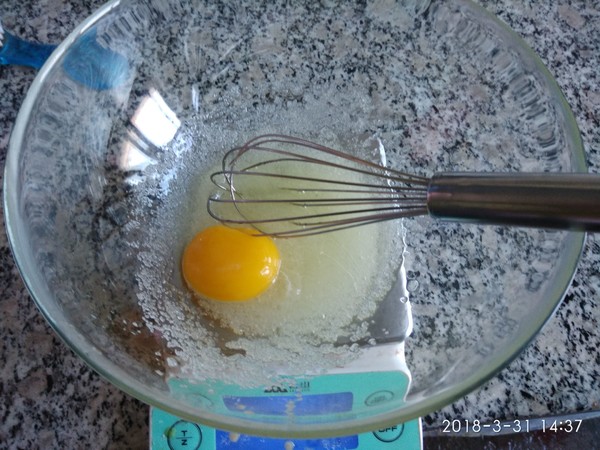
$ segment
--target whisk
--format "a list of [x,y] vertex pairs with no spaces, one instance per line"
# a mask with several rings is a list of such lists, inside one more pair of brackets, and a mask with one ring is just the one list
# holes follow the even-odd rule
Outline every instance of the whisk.
[[210,215],[224,224],[250,226],[259,234],[280,237],[295,237],[317,234],[394,219],[427,215],[438,219],[492,224],[591,231],[600,231],[600,176],[580,173],[437,173],[429,178],[395,170],[304,139],[284,135],[270,134],[257,137],[225,153],[221,170],[212,174],[211,179],[220,190],[208,199],[207,209]]

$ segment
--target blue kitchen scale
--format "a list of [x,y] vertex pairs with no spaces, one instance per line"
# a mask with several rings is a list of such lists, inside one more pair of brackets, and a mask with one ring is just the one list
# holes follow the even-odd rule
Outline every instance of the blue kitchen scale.
[[[195,384],[184,379],[170,379],[169,384],[173,395],[187,402],[198,402],[215,414],[234,416],[247,420],[256,419],[266,423],[284,423],[288,420],[310,427],[310,423],[357,420],[367,411],[384,407],[386,402],[404,401],[411,382],[411,374],[405,359],[405,340],[412,332],[412,316],[403,263],[399,273],[399,281],[380,304],[372,319],[373,327],[369,329],[374,345],[363,345],[357,350],[356,358],[343,367],[310,377],[283,377],[277,386],[246,388],[221,382]],[[363,433],[339,437],[319,439],[290,439],[257,437],[211,428],[206,425],[188,422],[154,407],[151,411],[150,450],[407,450],[422,450],[422,436],[420,419]]]
[[[289,383],[272,388],[245,388],[217,383],[209,389],[180,380],[170,381],[171,388],[189,399],[195,397],[214,412],[243,417],[262,415],[265,420],[280,418],[293,412],[294,420],[309,419],[318,415],[335,415],[348,420],[360,414],[357,410],[371,407],[375,408],[393,399],[404,398],[410,384],[410,374],[404,361],[403,344],[374,345],[356,365],[336,372],[307,378],[289,379]],[[294,439],[258,437],[211,428],[205,425],[186,421],[159,409],[152,407],[150,422],[150,450],[389,450],[395,449],[422,450],[422,436],[420,419],[355,435],[318,439]],[[387,355],[388,364],[382,364],[382,355]],[[379,365],[372,365],[375,359]]]

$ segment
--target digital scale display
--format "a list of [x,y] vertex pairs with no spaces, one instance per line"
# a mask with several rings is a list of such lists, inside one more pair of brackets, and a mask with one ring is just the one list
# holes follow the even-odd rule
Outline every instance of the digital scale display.
[[247,397],[237,396],[224,396],[223,401],[228,410],[233,412],[242,410],[255,414],[280,415],[285,415],[288,404],[294,404],[294,416],[300,416],[326,414],[351,411],[353,402],[353,396],[351,392],[341,392],[339,393],[313,395],[304,395],[300,403],[295,395],[271,396],[251,396]]
[[[310,380],[310,388],[299,396],[297,392],[270,392],[259,389],[239,390],[241,392],[231,392],[231,387],[218,390],[214,397],[209,399],[215,411],[232,414],[240,413],[276,417],[290,414],[291,406],[295,417],[308,418],[331,414],[350,415],[359,407],[379,405],[405,394],[409,383],[407,375],[400,371],[352,373],[318,376]],[[150,450],[390,450],[394,449],[418,450],[422,448],[421,424],[419,419],[366,433],[322,439],[294,439],[258,437],[221,430],[183,420],[164,411],[153,408],[151,412]],[[182,390],[181,381],[173,386]]]

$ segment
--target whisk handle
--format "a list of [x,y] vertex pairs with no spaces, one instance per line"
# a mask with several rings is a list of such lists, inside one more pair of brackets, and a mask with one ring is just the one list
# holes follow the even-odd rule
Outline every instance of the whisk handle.
[[428,187],[427,204],[429,214],[440,219],[509,225],[528,226],[542,228],[556,228],[600,232],[600,175],[579,173],[441,173],[433,176]]

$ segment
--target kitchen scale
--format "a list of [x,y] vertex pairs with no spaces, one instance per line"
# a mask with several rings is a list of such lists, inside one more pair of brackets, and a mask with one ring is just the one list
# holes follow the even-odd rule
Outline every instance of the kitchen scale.
[[[320,414],[324,420],[345,420],[360,419],[360,410],[379,407],[392,400],[404,399],[410,387],[411,375],[405,359],[405,341],[412,331],[412,316],[403,260],[398,276],[398,281],[378,306],[369,329],[370,341],[359,346],[357,356],[351,363],[326,373],[308,377],[286,377],[276,386],[246,388],[221,382],[195,384],[183,379],[168,380],[172,392],[189,401],[197,401],[215,413],[243,418],[256,417],[266,422],[280,422],[284,415],[297,422],[318,423]],[[188,422],[159,409],[152,408],[150,420],[150,450],[396,450],[422,450],[422,432],[420,419],[359,434],[323,439],[293,439],[257,437],[211,428],[202,424]]]
[[[363,348],[361,356],[350,365],[338,371],[308,378],[291,379],[288,385],[283,384],[273,388],[257,388],[245,389],[225,385],[210,389],[203,387],[201,392],[191,384],[179,379],[171,382],[171,388],[189,397],[194,395],[216,412],[231,414],[239,413],[281,417],[293,411],[294,416],[299,418],[325,414],[349,414],[357,405],[375,407],[400,396],[404,397],[410,384],[410,375],[404,359],[404,342],[379,345]],[[355,435],[318,439],[294,439],[258,437],[215,429],[205,425],[186,421],[159,409],[152,408],[150,420],[150,450],[390,450],[395,449],[422,450],[422,436],[420,419]]]

